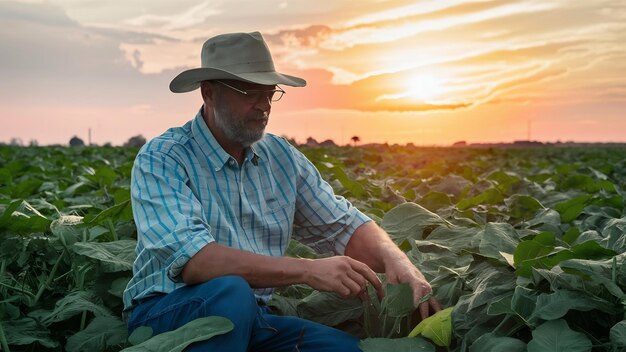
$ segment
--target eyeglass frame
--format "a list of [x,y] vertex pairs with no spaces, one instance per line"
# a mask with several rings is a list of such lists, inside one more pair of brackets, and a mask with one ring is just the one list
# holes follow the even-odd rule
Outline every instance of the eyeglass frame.
[[[271,103],[279,101],[286,93],[280,86],[276,85],[277,89],[271,90],[243,90],[232,86],[220,80],[212,80],[212,82],[216,82],[221,84],[229,88],[242,94],[251,99],[250,103],[253,104],[259,101],[262,96],[260,93],[264,93],[269,102]],[[275,101],[273,97],[276,93],[280,93],[279,97]],[[256,99],[252,99],[254,93],[259,93],[259,95]],[[267,95],[271,92],[272,96]]]

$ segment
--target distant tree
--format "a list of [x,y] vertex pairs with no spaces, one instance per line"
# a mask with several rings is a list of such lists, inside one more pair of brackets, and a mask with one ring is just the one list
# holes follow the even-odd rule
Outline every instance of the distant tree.
[[85,145],[84,141],[78,137],[76,136],[74,136],[70,139],[69,144],[72,147],[81,147]]
[[123,146],[127,148],[139,148],[145,144],[146,142],[146,138],[141,135],[137,135],[130,138]]
[[22,146],[23,144],[21,138],[14,138],[16,137],[12,138],[11,139],[9,144],[12,146]]
[[29,146],[38,146],[38,141],[35,139],[31,139],[29,143]]
[[360,143],[360,138],[357,136],[352,136],[354,137],[351,137],[352,142],[353,141],[354,146],[356,146],[359,141]]

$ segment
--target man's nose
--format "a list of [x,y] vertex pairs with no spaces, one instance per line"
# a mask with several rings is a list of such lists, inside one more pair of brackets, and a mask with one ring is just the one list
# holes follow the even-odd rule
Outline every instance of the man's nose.
[[255,104],[255,108],[260,110],[263,111],[269,111],[271,108],[272,103],[271,100],[270,96],[266,95],[263,95],[263,96],[259,98]]

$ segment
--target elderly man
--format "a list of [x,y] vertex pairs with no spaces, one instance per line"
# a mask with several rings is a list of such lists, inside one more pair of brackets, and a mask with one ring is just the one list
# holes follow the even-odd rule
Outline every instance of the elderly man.
[[[271,298],[272,288],[294,284],[306,284],[318,290],[335,292],[346,298],[360,297],[366,299],[365,291],[368,282],[383,296],[382,285],[374,272],[384,272],[389,282],[411,284],[416,302],[431,292],[431,287],[420,272],[395,245],[384,231],[342,197],[337,197],[309,160],[283,138],[264,133],[273,102],[279,101],[285,93],[278,84],[300,87],[307,85],[303,79],[276,72],[271,55],[259,32],[220,35],[205,41],[201,54],[201,67],[180,73],[170,84],[171,91],[178,93],[200,89],[203,105],[196,116],[182,127],[170,129],[145,145],[137,155],[133,169],[131,187],[133,210],[138,232],[137,258],[133,268],[133,276],[124,293],[125,312],[130,332],[140,326],[151,326],[155,334],[175,329],[196,318],[215,315],[229,318],[235,325],[231,332],[189,346],[187,351],[359,351],[357,339],[347,333],[299,318],[273,315],[264,304]],[[322,251],[334,251],[338,256],[315,260],[291,258],[283,256],[292,236]],[[432,298],[418,308],[424,318],[440,307]]]

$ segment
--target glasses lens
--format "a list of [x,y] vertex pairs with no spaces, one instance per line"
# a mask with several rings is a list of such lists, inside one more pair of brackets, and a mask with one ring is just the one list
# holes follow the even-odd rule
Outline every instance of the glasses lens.
[[273,91],[271,96],[270,97],[272,102],[274,102],[278,101],[283,97],[284,93],[285,92],[280,90],[276,90],[274,91]]

